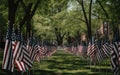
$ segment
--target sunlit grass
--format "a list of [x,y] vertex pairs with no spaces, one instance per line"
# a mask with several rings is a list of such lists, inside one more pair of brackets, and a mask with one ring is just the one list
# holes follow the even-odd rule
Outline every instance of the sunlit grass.
[[43,60],[39,63],[37,63],[34,65],[36,69],[42,70],[46,71],[53,72],[56,74],[67,75],[100,75],[104,74],[108,75],[112,75],[111,70],[110,62],[109,59],[101,61],[101,63],[96,63],[96,65],[91,65],[90,67],[90,63],[88,58],[83,58],[79,57],[66,53],[62,50],[58,50],[57,53],[56,53],[51,57]]

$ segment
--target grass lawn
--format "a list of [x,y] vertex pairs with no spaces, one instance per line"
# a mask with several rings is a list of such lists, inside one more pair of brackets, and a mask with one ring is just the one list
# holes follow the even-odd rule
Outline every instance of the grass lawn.
[[[34,64],[33,70],[29,71],[32,73],[29,75],[114,75],[111,73],[111,69],[110,62],[107,58],[107,60],[103,60],[99,65],[99,63],[95,63],[97,64],[95,65],[90,66],[90,63],[88,58],[85,58],[79,57],[69,54],[62,50],[58,50],[54,55],[48,58],[41,60],[40,63],[36,62]],[[9,73],[4,70],[0,69],[0,75],[10,75]],[[3,52],[0,52],[0,64],[3,62],[1,62],[2,60],[2,56]],[[22,75],[21,73],[16,71],[15,73],[14,71],[14,75]],[[25,75],[27,75],[27,73],[22,74]],[[0,67],[1,69],[1,64]]]

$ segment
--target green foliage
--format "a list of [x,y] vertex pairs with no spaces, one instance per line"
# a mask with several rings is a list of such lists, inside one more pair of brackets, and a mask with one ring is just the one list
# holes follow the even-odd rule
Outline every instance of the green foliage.
[[[41,36],[42,37],[45,39],[56,39],[54,32],[54,28],[58,28],[60,29],[59,32],[64,33],[70,32],[71,37],[72,36],[75,36],[77,31],[81,32],[79,33],[85,32],[83,33],[87,33],[87,28],[85,24],[85,21],[81,6],[78,4],[77,0],[40,0],[40,3],[32,21],[32,27],[35,32],[35,35],[39,37]],[[119,25],[119,14],[120,16],[119,9],[120,1],[118,0],[99,0],[103,6],[107,13],[109,17],[107,20],[111,22],[110,24],[111,26],[110,28],[115,30],[116,29],[115,27]],[[99,28],[102,23],[102,21],[106,19],[105,13],[102,9],[97,0],[93,0],[92,11],[92,22],[91,27],[93,35],[95,34],[97,28],[98,30]],[[4,33],[1,35],[5,35],[6,34],[7,24],[6,25],[8,18],[7,20],[8,12],[8,5],[7,0],[1,0],[0,5],[0,25],[1,31]],[[14,28],[18,27],[19,23],[22,19],[23,18],[25,13],[24,8],[21,3],[18,6],[17,12],[16,13],[15,24]],[[88,0],[84,0],[85,8],[87,16],[88,17],[89,2]],[[33,3],[33,7],[36,2],[35,0],[24,0],[22,1],[26,3],[25,4],[27,7],[29,3]],[[27,34],[25,33],[26,29],[26,26],[24,25],[22,29],[22,30],[24,33],[22,34]],[[15,0],[16,3],[17,0]]]
[[35,36],[38,36],[39,38],[39,36],[43,39],[54,39],[54,32],[53,34],[52,27],[50,25],[51,22],[49,18],[46,18],[40,15],[37,15],[37,13],[34,17],[34,21],[33,25],[34,23]]
[[[61,30],[58,32],[65,33],[70,32],[70,35],[74,37],[76,34],[77,36],[77,31],[81,32],[79,33],[85,32],[83,33],[87,33],[87,27],[86,27],[84,18],[83,13],[81,9],[81,8],[77,2],[73,0],[67,1],[66,5],[61,3],[65,1],[64,0],[60,1],[51,0],[47,5],[48,6],[43,6],[45,5],[43,4],[48,2],[43,2],[42,6],[41,6],[37,12],[36,16],[35,14],[36,17],[34,17],[34,24],[35,28],[37,28],[39,28],[34,30],[38,31],[35,33],[38,35],[42,35],[44,32],[44,30],[47,31],[45,30],[47,25],[50,30],[49,32],[51,32],[51,34],[54,34],[54,28],[58,28]],[[92,27],[93,35],[96,31],[96,28],[97,30],[100,26],[100,22],[101,24],[100,20],[96,19],[96,17],[94,16],[92,16]],[[88,2],[87,3],[86,1],[85,6],[86,4],[85,9],[88,10]],[[39,24],[40,22],[39,27],[37,27],[37,23],[36,25],[37,21]],[[88,11],[86,11],[86,12],[88,16]],[[37,14],[41,15],[40,17],[39,15],[39,18]],[[47,13],[43,13],[46,11]],[[53,37],[55,38],[55,34]],[[47,7],[47,11],[46,10]],[[36,22],[35,20],[36,18]]]
[[7,18],[8,14],[7,9],[8,11],[7,5],[7,1],[5,0],[1,0],[0,5],[0,39],[3,40],[4,36],[5,38],[7,27],[7,22],[8,22]]

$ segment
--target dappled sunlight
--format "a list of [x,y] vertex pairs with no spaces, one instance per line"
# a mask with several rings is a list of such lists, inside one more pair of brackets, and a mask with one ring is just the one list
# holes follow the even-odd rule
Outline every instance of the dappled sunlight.
[[[100,63],[96,63],[96,65],[94,65],[90,66],[90,64],[89,59],[82,58],[77,56],[72,55],[65,52],[63,51],[65,50],[59,50],[54,54],[52,54],[54,55],[46,59],[41,60],[41,62],[39,63],[35,63],[34,67],[35,71],[35,74],[44,75],[42,74],[47,75],[54,75],[52,74],[59,75],[99,75],[107,73],[109,73],[109,75],[112,75],[111,70],[110,64],[109,61],[110,60],[106,60],[99,64]],[[41,71],[36,71],[39,70]],[[107,61],[107,63],[105,62]],[[41,73],[38,73],[39,72]]]

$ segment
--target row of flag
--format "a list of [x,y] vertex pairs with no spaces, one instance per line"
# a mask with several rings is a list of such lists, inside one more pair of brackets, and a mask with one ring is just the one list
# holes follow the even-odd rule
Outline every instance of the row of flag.
[[2,69],[5,69],[10,71],[13,72],[15,68],[16,67],[18,71],[24,71],[24,72],[31,69],[33,67],[33,63],[36,62],[34,61],[41,62],[39,61],[45,57],[48,57],[52,55],[52,54],[56,52],[56,48],[57,50],[56,46],[40,45],[38,44],[40,43],[31,43],[31,39],[30,41],[29,39],[27,43],[24,43],[21,39],[22,37],[20,32],[19,32],[16,34],[12,32],[12,33],[11,35],[10,30],[9,28],[7,33],[5,46],[3,58]]
[[73,46],[75,45],[67,46],[64,48],[65,51],[70,53],[74,55],[78,55],[76,56],[80,55],[84,57],[88,56],[89,57],[90,57],[92,63],[95,63],[97,61],[100,63],[102,60],[106,58],[110,58],[111,65],[113,74],[116,75],[120,75],[120,42],[114,42],[112,43],[106,42],[100,45],[102,46],[97,45],[99,44],[93,43],[89,43],[88,46],[81,45]]
[[120,75],[120,42],[114,42],[113,44],[113,48],[111,52],[111,61],[112,71],[114,75]]
[[106,42],[107,43],[105,43],[99,47],[98,45],[94,43],[92,45],[91,42],[88,46],[87,50],[87,54],[90,58],[92,63],[93,62],[98,61],[99,62],[105,58],[111,57],[110,56],[110,54],[112,49],[112,45]]
[[87,55],[86,56],[87,50],[87,46],[80,45],[76,46],[74,45],[70,45],[72,46],[65,46],[64,49],[65,51],[71,54],[78,56],[86,57]]

